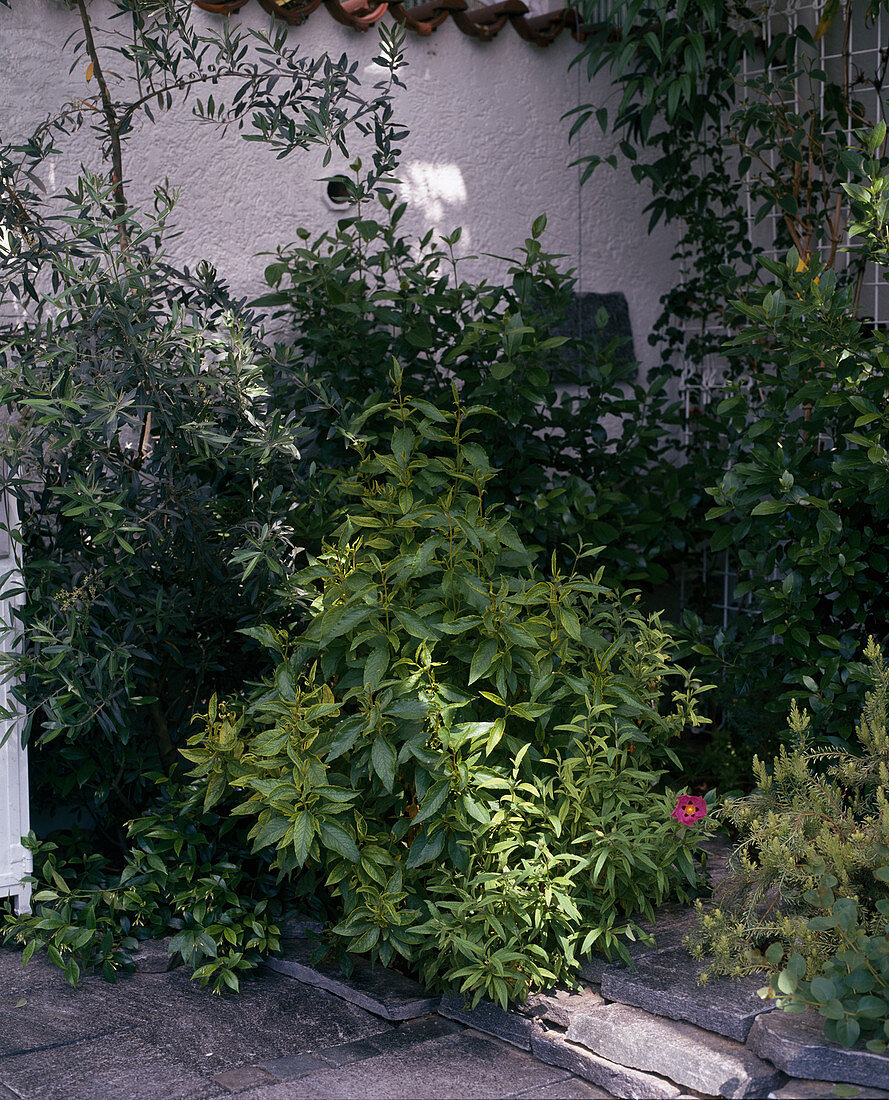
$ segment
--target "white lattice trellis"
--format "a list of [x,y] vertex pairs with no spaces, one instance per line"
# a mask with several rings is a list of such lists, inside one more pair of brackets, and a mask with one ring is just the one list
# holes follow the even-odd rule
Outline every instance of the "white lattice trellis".
[[[22,718],[0,719],[0,741],[5,740],[0,749],[0,897],[11,897],[18,912],[30,909],[30,887],[22,880],[32,869],[31,854],[21,845],[21,839],[29,830],[29,803],[27,755],[21,744]],[[8,532],[16,523],[14,504],[7,496],[0,536],[0,576],[6,577],[0,600],[0,627],[14,627],[14,609],[21,597],[9,594],[20,587],[20,575],[17,567],[15,546]],[[0,685],[0,708],[17,709],[6,682]],[[6,649],[15,644],[14,634],[6,631],[0,639],[0,647]]]

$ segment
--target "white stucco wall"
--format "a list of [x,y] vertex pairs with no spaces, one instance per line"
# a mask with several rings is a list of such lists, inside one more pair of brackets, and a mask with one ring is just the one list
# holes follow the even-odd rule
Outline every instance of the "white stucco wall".
[[[403,195],[411,201],[408,227],[422,233],[431,225],[444,232],[463,225],[463,252],[510,255],[519,248],[534,218],[544,210],[549,218],[544,247],[566,255],[566,265],[577,269],[580,290],[627,294],[637,354],[646,366],[657,357],[646,338],[658,313],[658,299],[675,279],[668,234],[646,235],[645,193],[634,184],[628,170],[601,168],[581,190],[578,169],[568,166],[581,152],[609,152],[594,122],[570,148],[563,114],[579,102],[614,100],[606,77],[589,84],[579,66],[567,71],[578,46],[566,30],[546,49],[522,41],[507,24],[490,44],[465,37],[449,20],[427,39],[408,33],[406,91],[399,94],[396,117],[410,129],[400,173]],[[263,290],[262,272],[267,260],[257,255],[293,238],[300,225],[318,232],[340,216],[326,205],[321,177],[344,167],[344,161],[322,170],[320,152],[297,153],[279,162],[267,148],[193,121],[189,108],[160,117],[156,126],[143,122],[126,147],[125,169],[131,196],[149,196],[151,186],[166,179],[182,190],[174,221],[182,233],[170,250],[177,259],[192,264],[204,257],[214,262],[239,293],[251,296]],[[11,10],[0,7],[0,123],[5,140],[20,137],[66,99],[88,93],[84,72],[70,73],[62,45],[80,21],[60,0],[12,0]],[[363,34],[340,25],[321,6],[302,28],[290,28],[289,37],[307,55],[348,53],[370,85],[381,73],[370,61],[378,49],[375,29]],[[95,142],[84,132],[70,140],[70,156],[57,159],[47,185],[59,189],[79,160],[98,168]],[[253,1],[231,18],[264,28],[270,19]],[[474,270],[494,277],[501,267],[495,259],[476,260]],[[196,23],[215,24],[224,17],[193,10]],[[92,11],[99,15],[106,0],[93,0]]]

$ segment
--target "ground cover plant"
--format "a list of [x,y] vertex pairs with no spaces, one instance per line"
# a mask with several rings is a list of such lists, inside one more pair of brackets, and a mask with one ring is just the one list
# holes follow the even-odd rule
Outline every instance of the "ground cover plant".
[[770,984],[762,993],[778,998],[779,1005],[795,1012],[812,1005],[825,1017],[826,1036],[850,1046],[863,1034],[876,1050],[885,1051],[889,1030],[889,824],[889,733],[887,729],[889,674],[881,647],[871,639],[866,649],[867,671],[862,677],[869,686],[856,729],[856,752],[819,747],[811,740],[809,715],[793,706],[788,723],[795,747],[781,750],[771,767],[756,759],[757,790],[747,797],[728,801],[719,812],[740,837],[728,878],[717,891],[715,910],[702,913],[700,928],[689,940],[694,954],[711,956],[703,976],[719,973],[735,976],[766,971]]

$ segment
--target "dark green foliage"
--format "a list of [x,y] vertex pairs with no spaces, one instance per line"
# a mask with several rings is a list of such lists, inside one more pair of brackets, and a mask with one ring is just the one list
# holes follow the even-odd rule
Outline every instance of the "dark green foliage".
[[[880,960],[889,904],[889,738],[887,731],[889,672],[879,646],[871,639],[866,650],[870,683],[858,727],[856,752],[814,750],[808,738],[809,716],[792,707],[789,727],[797,743],[791,751],[783,749],[769,769],[757,759],[754,766],[759,788],[749,797],[729,801],[721,812],[740,837],[729,877],[716,896],[717,909],[703,915],[700,929],[689,939],[694,954],[711,954],[715,960],[707,972],[737,975],[763,969],[775,975],[786,962],[797,984],[804,978],[819,990],[812,980],[823,974],[840,975],[852,950],[873,954],[875,964]],[[794,992],[786,976],[776,987],[785,996]],[[869,994],[871,989],[862,987],[858,994]]]
[[669,663],[671,641],[658,625],[601,583],[601,567],[590,580],[559,569],[541,575],[503,508],[489,502],[485,491],[495,472],[477,439],[486,410],[460,403],[450,412],[403,394],[397,368],[395,400],[367,408],[352,428],[351,444],[358,457],[336,480],[344,504],[333,539],[289,585],[294,598],[309,603],[310,626],[294,639],[262,626],[248,631],[278,654],[276,673],[247,703],[212,704],[187,752],[212,804],[227,791],[243,792],[235,813],[249,816],[256,851],[270,851],[298,890],[324,888],[339,947],[390,962],[399,955],[419,968],[425,981],[454,983],[477,1001],[483,994],[505,1002],[569,976],[582,952],[621,949],[617,938],[674,891],[685,897],[694,883],[691,832],[669,819],[676,797],[656,786],[672,753],[668,746],[695,714],[699,685]]
[[365,209],[338,222],[337,230],[311,241],[305,229],[298,244],[282,248],[265,273],[275,291],[256,302],[288,325],[287,342],[276,347],[275,358],[283,372],[304,371],[323,396],[297,408],[318,434],[309,452],[322,472],[346,460],[339,434],[330,430],[338,414],[349,417],[371,394],[385,392],[392,357],[402,365],[405,392],[445,406],[454,380],[464,401],[485,406],[476,423],[496,472],[486,488],[490,499],[504,504],[523,537],[549,557],[554,550],[565,564],[567,550],[580,539],[602,547],[600,560],[612,582],[657,584],[668,577],[664,564],[686,545],[684,526],[689,510],[704,494],[681,491],[666,425],[676,422],[676,408],[667,399],[664,380],[633,381],[635,368],[617,337],[606,341],[600,335],[606,319],[583,340],[558,335],[570,303],[574,280],[542,246],[546,217],[537,218],[520,256],[510,261],[505,283],[465,280],[455,251],[460,229],[436,244],[431,232],[416,242],[399,229],[406,207],[384,197],[373,219]]
[[[855,710],[861,693],[842,673],[869,633],[885,630],[875,608],[884,568],[882,478],[878,433],[884,403],[882,337],[858,319],[865,256],[885,261],[885,242],[845,249],[848,222],[875,227],[884,196],[870,191],[884,157],[883,138],[848,149],[850,132],[874,122],[883,77],[857,55],[851,63],[849,27],[855,25],[857,51],[867,46],[863,25],[887,5],[881,0],[825,5],[822,12],[789,22],[769,9],[732,0],[592,2],[582,6],[590,30],[578,60],[590,75],[607,70],[623,93],[616,108],[587,104],[576,112],[572,133],[594,121],[621,139],[619,148],[637,180],[650,191],[651,222],[675,223],[680,236],[675,256],[685,269],[679,285],[665,297],[656,335],[663,343],[666,373],[685,371],[693,398],[678,456],[678,485],[685,512],[685,546],[729,550],[746,607],[727,627],[714,616],[712,592],[688,578],[682,656],[718,687],[709,702],[742,754],[775,751],[775,719],[794,691],[805,685],[817,728],[834,702]],[[712,354],[722,355],[727,337],[730,351],[723,404],[696,388]],[[719,508],[708,513],[700,488],[717,484]],[[776,284],[758,287],[762,257]],[[767,259],[794,250],[788,265]],[[587,157],[586,174],[598,167],[599,157]],[[874,29],[874,65],[880,65]]]
[[[43,275],[51,284],[38,309],[4,331],[0,402],[12,413],[0,450],[21,517],[20,545],[26,601],[19,615],[27,646],[5,655],[7,670],[22,679],[16,689],[38,729],[35,774],[54,799],[83,805],[112,828],[142,803],[146,771],[175,764],[175,744],[198,700],[210,696],[220,674],[257,665],[257,652],[235,628],[271,607],[273,583],[292,549],[292,527],[279,483],[293,484],[298,432],[292,419],[273,411],[263,377],[264,350],[253,317],[233,303],[209,266],[192,275],[168,268],[158,250],[167,211],[159,195],[159,214],[144,223],[112,216],[109,193],[95,181],[84,180],[68,197],[66,250],[47,253]],[[247,568],[243,544],[251,538],[258,558]],[[125,228],[130,246],[122,251],[114,236]],[[255,549],[259,536],[276,556]]]
[[[762,261],[776,281],[736,304],[748,322],[729,347],[749,363],[751,385],[738,386],[720,405],[721,415],[732,424],[737,442],[730,452],[729,469],[712,492],[718,505],[709,513],[721,524],[713,544],[732,547],[745,574],[738,593],[752,595],[757,614],[745,617],[736,630],[731,681],[737,694],[738,671],[747,673],[765,659],[792,689],[806,688],[817,729],[830,719],[832,735],[850,736],[852,719],[842,722],[842,711],[852,714],[860,696],[860,683],[845,670],[870,633],[882,637],[885,575],[889,561],[889,421],[886,378],[889,365],[889,336],[856,318],[856,289],[820,263],[804,261],[794,249],[783,262]],[[865,221],[858,226],[866,250],[879,258],[886,232],[884,126],[869,135],[859,135],[866,153],[858,155],[857,183],[848,185]]]
[[[157,188],[153,213],[139,212],[127,199],[126,148],[138,120],[152,122],[192,95],[197,120],[242,128],[283,155],[318,144],[343,150],[350,129],[377,135],[368,167],[355,184],[358,195],[384,188],[404,133],[392,120],[391,89],[399,82],[401,31],[380,33],[380,82],[363,90],[347,58],[299,58],[281,25],[266,34],[225,22],[216,30],[194,28],[189,0],[112,0],[110,18],[99,18],[85,0],[72,0],[78,28],[63,47],[91,84],[82,100],[49,106],[49,118],[32,133],[0,146],[0,211],[3,227],[0,286],[5,305],[0,331],[0,400],[7,425],[0,448],[4,484],[18,500],[26,603],[10,629],[20,647],[2,657],[30,720],[35,800],[54,809],[60,801],[96,826],[106,848],[122,841],[122,826],[153,795],[146,772],[172,769],[191,713],[223,682],[258,674],[266,660],[260,648],[236,632],[238,625],[274,613],[274,584],[299,549],[293,540],[303,502],[290,491],[307,477],[296,445],[308,437],[286,408],[300,379],[290,376],[286,398],[275,387],[259,318],[231,297],[208,264],[175,270],[164,257],[164,236],[176,193]],[[84,173],[61,195],[46,194],[47,163],[89,121],[110,167],[105,178]]]
[[82,855],[90,843],[89,835],[73,832],[61,844],[28,838],[34,857],[34,914],[7,918],[4,939],[24,944],[24,963],[42,947],[74,986],[84,968],[99,967],[107,980],[114,981],[119,970],[133,969],[132,957],[141,939],[171,935],[169,950],[195,969],[193,977],[216,992],[238,989],[238,975],[255,967],[263,955],[279,950],[279,922],[285,911],[285,891],[263,855],[253,855],[240,821],[230,816],[224,803],[211,810],[203,809],[205,790],[194,785],[179,788],[166,784],[158,804],[128,827],[129,852],[122,872],[116,872],[100,854]]

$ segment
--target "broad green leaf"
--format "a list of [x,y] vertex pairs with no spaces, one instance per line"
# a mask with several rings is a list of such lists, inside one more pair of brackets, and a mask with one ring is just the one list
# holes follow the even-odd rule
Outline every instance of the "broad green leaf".
[[360,863],[360,854],[354,841],[347,831],[337,823],[322,819],[319,825],[320,838],[325,847],[354,863]]
[[391,792],[394,786],[396,762],[396,754],[394,749],[387,739],[380,733],[374,741],[372,749],[372,762],[374,770],[380,779],[387,791]]
[[498,652],[498,644],[496,639],[487,638],[479,646],[472,658],[468,680],[470,685],[488,672],[494,662]]

